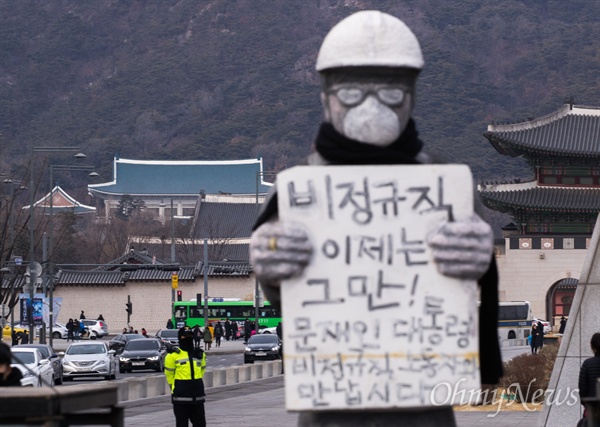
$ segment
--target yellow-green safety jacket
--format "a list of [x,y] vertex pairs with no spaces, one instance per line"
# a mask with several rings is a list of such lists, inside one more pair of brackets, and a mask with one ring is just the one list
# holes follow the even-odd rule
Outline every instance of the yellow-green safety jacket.
[[204,384],[202,378],[204,374],[206,366],[206,354],[201,350],[197,350],[196,356],[192,355],[192,359],[194,363],[194,375],[192,380],[192,373],[190,359],[190,354],[184,350],[178,349],[179,350],[168,354],[165,360],[164,368],[166,379],[171,389],[173,403],[190,403],[203,402],[205,394],[204,389]]

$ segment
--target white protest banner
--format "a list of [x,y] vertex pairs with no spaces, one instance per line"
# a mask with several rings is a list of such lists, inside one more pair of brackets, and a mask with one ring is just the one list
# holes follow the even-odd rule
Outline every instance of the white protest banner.
[[408,407],[450,404],[451,393],[479,388],[478,324],[476,282],[448,278],[437,273],[425,237],[443,222],[465,219],[473,213],[472,176],[465,165],[420,165],[416,166],[304,166],[290,169],[278,174],[277,183],[279,216],[282,221],[302,223],[315,250],[311,261],[301,277],[285,281],[281,286],[282,294],[286,404],[288,410],[319,410]]

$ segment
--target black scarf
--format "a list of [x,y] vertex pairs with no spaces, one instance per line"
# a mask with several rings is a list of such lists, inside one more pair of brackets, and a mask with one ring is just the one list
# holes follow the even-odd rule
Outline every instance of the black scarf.
[[417,164],[415,157],[419,152],[423,145],[422,141],[418,138],[418,134],[414,120],[410,119],[405,130],[398,139],[388,146],[384,147],[379,147],[369,144],[359,142],[348,138],[336,131],[331,123],[323,123],[320,127],[316,140],[316,151],[331,164],[338,165]]

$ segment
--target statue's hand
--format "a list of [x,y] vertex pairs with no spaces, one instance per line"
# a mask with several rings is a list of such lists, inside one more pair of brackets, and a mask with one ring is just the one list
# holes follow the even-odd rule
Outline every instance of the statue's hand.
[[273,286],[279,286],[281,280],[300,275],[310,260],[313,249],[306,232],[300,225],[292,223],[284,223],[277,220],[263,224],[252,233],[250,244],[250,257],[254,271],[261,283]]
[[440,273],[450,277],[472,280],[477,280],[486,272],[489,267],[493,250],[493,233],[491,227],[476,214],[463,221],[445,223],[434,232],[430,234],[427,240],[432,250],[433,258]]

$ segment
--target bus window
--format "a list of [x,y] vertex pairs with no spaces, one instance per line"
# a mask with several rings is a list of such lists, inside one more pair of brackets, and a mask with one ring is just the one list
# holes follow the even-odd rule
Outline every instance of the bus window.
[[203,318],[203,309],[199,309],[196,307],[190,307],[190,317],[193,318]]
[[175,318],[178,319],[185,319],[188,317],[187,314],[187,307],[185,306],[175,306]]

